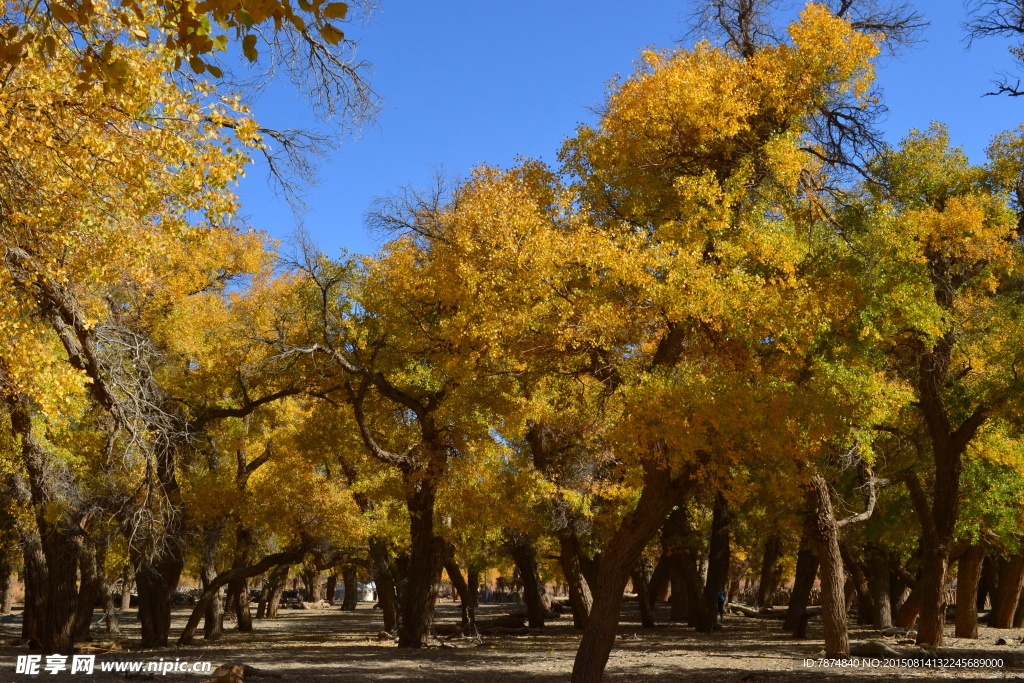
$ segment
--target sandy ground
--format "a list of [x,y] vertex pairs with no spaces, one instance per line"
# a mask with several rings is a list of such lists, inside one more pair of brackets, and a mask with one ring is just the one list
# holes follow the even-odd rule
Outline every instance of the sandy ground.
[[[254,633],[242,634],[230,629],[223,640],[208,645],[200,639],[190,648],[138,649],[138,625],[132,611],[124,619],[122,641],[127,651],[97,655],[96,673],[28,676],[14,673],[17,654],[31,654],[27,649],[7,646],[20,633],[20,614],[0,618],[0,683],[25,683],[31,680],[77,680],[101,683],[131,680],[199,683],[210,675],[100,673],[99,662],[175,660],[211,662],[214,669],[224,663],[242,663],[258,668],[258,675],[245,679],[259,683],[337,683],[353,681],[431,681],[485,683],[520,681],[567,681],[579,639],[568,616],[548,623],[544,635],[485,637],[480,645],[467,641],[413,652],[398,650],[391,641],[376,638],[381,626],[380,616],[370,603],[361,603],[356,611],[281,609],[279,619],[257,621]],[[945,658],[1002,659],[1002,667],[866,666],[827,669],[804,665],[822,654],[821,624],[812,620],[807,640],[795,640],[780,631],[779,621],[730,616],[723,631],[701,635],[684,626],[668,625],[667,607],[658,607],[659,627],[641,630],[635,604],[627,604],[607,669],[607,681],[735,681],[904,680],[1024,678],[1024,631],[983,629],[975,642],[950,637],[938,656]],[[907,657],[921,657],[921,651],[851,624],[851,641],[882,640]],[[446,601],[437,608],[440,622],[458,622],[458,605]],[[175,609],[173,634],[176,638],[189,614],[186,609]],[[508,605],[483,605],[480,618],[508,612]],[[1008,645],[994,644],[1001,637]],[[98,623],[93,629],[103,637]]]

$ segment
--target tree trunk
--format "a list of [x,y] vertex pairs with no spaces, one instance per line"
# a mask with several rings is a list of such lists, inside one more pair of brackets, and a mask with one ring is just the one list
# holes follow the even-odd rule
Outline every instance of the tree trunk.
[[143,561],[136,570],[136,581],[139,603],[138,613],[142,632],[142,648],[159,648],[167,646],[170,632],[170,617],[173,598],[184,563],[182,558],[180,544],[169,538],[162,555],[151,561]]
[[[332,571],[327,580],[326,590],[327,600],[330,606],[335,606],[336,598],[338,579],[338,575],[336,571]],[[346,600],[349,593],[349,589],[346,583],[345,585],[345,592]],[[343,603],[342,610],[347,609]]]
[[802,535],[797,557],[794,585],[789,604],[784,625],[785,630],[791,632],[795,631],[806,609],[818,569],[818,561],[806,532]]
[[631,572],[631,576],[638,603],[642,628],[654,628],[655,624],[649,589],[650,562],[648,558],[641,557]]
[[670,562],[663,551],[656,564],[649,583],[649,595],[652,609],[658,602],[663,602],[667,599],[671,573],[670,566]]
[[463,632],[467,635],[473,636],[477,635],[476,618],[479,571],[472,568],[467,569],[468,579],[464,578],[458,565],[452,558],[445,562],[445,569],[453,586],[458,593],[461,601],[462,623]]
[[807,495],[806,533],[815,546],[816,554],[820,564],[819,572],[821,580],[822,610],[826,657],[849,655],[849,647],[844,590],[843,565],[838,540],[838,531],[830,498],[828,484],[821,475],[813,475],[811,479]]
[[[228,597],[227,601],[230,608],[236,617],[236,629],[241,632],[253,632],[253,627],[250,606],[249,586],[247,578],[240,578],[229,583],[227,593]],[[252,544],[252,531],[238,524],[236,532],[235,554],[231,569],[243,569],[251,564]]]
[[759,583],[755,606],[771,606],[774,602],[774,594],[776,586],[776,576],[781,550],[781,540],[778,534],[771,534],[765,544],[760,573]]
[[257,619],[276,618],[276,605],[272,615],[270,608],[271,603],[275,596],[278,604],[286,583],[290,565],[285,564],[275,567],[269,574],[261,592],[261,596],[257,611]]
[[369,542],[371,570],[377,590],[378,600],[382,613],[384,624],[384,630],[389,633],[395,633],[398,627],[398,610],[391,554],[386,543],[382,539],[371,538]]
[[841,542],[840,546],[841,554],[844,564],[849,570],[857,598],[858,610],[858,625],[873,624],[873,615],[875,610],[872,598],[872,593],[868,585],[866,573],[862,564],[853,554],[853,549]]
[[401,602],[401,617],[398,633],[400,648],[420,648],[426,644],[432,627],[439,582],[447,550],[445,540],[435,535],[434,528],[435,483],[415,473],[406,477],[407,483],[406,504],[410,517],[410,553],[407,579]]
[[131,567],[130,563],[126,564],[122,573],[120,611],[122,614],[130,610],[130,606],[131,589],[133,584]]
[[535,549],[529,537],[515,531],[506,531],[506,545],[519,571],[524,590],[524,600],[526,604],[528,617],[528,627],[533,628],[542,628],[544,624],[544,589],[539,579],[538,568]]
[[347,565],[342,569],[345,594],[342,606],[342,610],[356,610],[358,602],[357,568],[353,565]]
[[670,622],[686,622],[690,625],[695,625],[690,622],[689,596],[693,592],[687,584],[682,557],[678,555],[670,555],[669,562],[671,587],[670,602]]
[[727,501],[719,491],[714,500],[709,547],[707,576],[704,587],[702,601],[699,608],[697,631],[711,631],[717,623],[719,594],[724,594],[729,575],[730,561],[730,547],[729,526],[731,521]]
[[194,636],[200,620],[205,613],[209,603],[215,593],[219,591],[220,587],[240,578],[249,578],[257,576],[278,565],[287,565],[300,561],[307,552],[305,545],[290,550],[266,556],[255,564],[242,568],[234,568],[217,576],[206,589],[194,608],[178,641],[178,646],[184,646],[190,644]]
[[892,611],[890,595],[890,573],[888,553],[882,547],[872,544],[867,547],[867,557],[869,574],[868,579],[872,600],[872,625],[879,630],[892,627]]
[[74,632],[74,641],[79,642],[91,641],[90,629],[95,605],[101,598],[102,589],[105,584],[97,569],[97,547],[91,540],[83,540],[79,557],[79,572],[80,578],[77,610],[75,615]]
[[991,626],[995,628],[1011,628],[1024,581],[1024,555],[1016,555],[1001,562],[999,568],[998,586],[992,612]]
[[120,635],[119,615],[114,602],[113,591],[116,582],[110,581],[106,567],[106,563],[109,539],[105,539],[97,545],[96,560],[97,570],[100,576],[101,598],[106,632],[107,636],[116,636]]
[[978,612],[976,604],[978,588],[985,552],[985,547],[981,545],[973,545],[959,558],[956,599],[955,636],[959,638],[977,639],[978,635]]
[[0,614],[8,614],[12,613],[13,593],[12,566],[9,551],[0,551]]
[[636,508],[624,518],[602,552],[596,581],[593,585],[593,603],[589,621],[575,657],[571,683],[600,683],[614,642],[624,590],[631,569],[674,505],[680,502],[693,483],[688,473],[671,480],[666,471],[650,464],[645,464],[643,488]]
[[276,619],[278,615],[278,611],[281,597],[287,585],[287,579],[291,564],[284,564],[277,567],[270,576],[278,578],[273,584],[273,588],[269,596],[267,604],[266,618],[271,619]]
[[560,564],[568,585],[569,599],[572,610],[575,629],[585,629],[588,621],[593,599],[590,587],[584,574],[580,560],[580,546],[578,536],[571,530],[567,528],[559,530],[560,555]]
[[920,594],[920,610],[918,620],[918,629],[917,644],[938,647],[943,644],[945,619],[945,587],[948,570],[948,548],[944,546],[937,546],[931,542],[926,541],[922,552],[922,572],[914,592]]
[[[208,589],[217,575],[216,564],[216,559],[222,533],[222,527],[215,527],[204,531],[204,543],[201,561],[200,576],[204,592]],[[219,589],[210,600],[204,615],[204,639],[210,641],[219,640],[223,635],[224,605]]]
[[21,637],[37,648],[42,647],[42,627],[46,612],[47,567],[38,533],[33,529],[24,534],[22,539],[24,563],[25,593]]

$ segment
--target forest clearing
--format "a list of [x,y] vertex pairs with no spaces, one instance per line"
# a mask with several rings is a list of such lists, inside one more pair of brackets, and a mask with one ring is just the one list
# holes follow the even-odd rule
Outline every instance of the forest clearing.
[[[404,652],[378,637],[372,603],[361,603],[356,611],[282,610],[278,619],[261,623],[258,633],[234,634],[219,643],[210,643],[194,649],[136,650],[138,630],[126,629],[124,642],[132,652],[104,654],[97,659],[144,661],[174,657],[213,661],[214,667],[240,662],[259,670],[244,680],[272,683],[383,681],[424,681],[480,683],[526,681],[566,681],[579,639],[568,621],[548,623],[542,635],[486,637],[479,643],[435,641],[426,653]],[[626,682],[727,681],[909,680],[1018,678],[1024,671],[1024,647],[1018,642],[998,647],[993,643],[1001,637],[1018,637],[1020,632],[985,628],[979,640],[952,639],[943,655],[956,658],[1002,659],[1002,667],[861,666],[824,671],[807,667],[803,660],[819,658],[823,643],[819,625],[812,625],[806,640],[796,640],[765,622],[737,615],[728,619],[726,630],[705,634],[660,620],[658,629],[642,630],[638,612],[627,604],[619,628],[619,641],[606,669],[606,680]],[[89,679],[101,683],[129,680],[164,680],[173,683],[203,681],[204,675],[167,674],[148,679],[143,676],[97,672]],[[850,636],[856,640],[885,640],[907,658],[920,656],[920,649],[900,645],[872,629],[854,627]],[[438,605],[437,623],[456,624],[460,615],[457,604],[445,602]],[[488,605],[481,610],[481,619],[509,611],[506,606]],[[183,626],[188,613],[179,609],[174,612],[175,628]],[[18,631],[6,623],[0,632],[5,640]],[[23,651],[4,647],[0,652],[5,658]],[[667,620],[667,606],[655,611]]]

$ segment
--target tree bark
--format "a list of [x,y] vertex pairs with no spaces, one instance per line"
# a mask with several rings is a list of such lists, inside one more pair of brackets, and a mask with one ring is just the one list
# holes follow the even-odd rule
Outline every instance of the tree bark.
[[409,568],[401,606],[401,617],[398,633],[400,648],[419,648],[425,646],[432,626],[440,577],[447,552],[446,542],[434,533],[435,482],[423,473],[415,472],[406,474],[406,506],[410,516],[410,549]]
[[568,585],[569,598],[573,616],[574,628],[582,630],[586,628],[592,606],[593,599],[590,587],[584,574],[580,559],[581,550],[578,537],[571,529],[565,528],[559,531],[560,557],[560,564]]
[[472,636],[477,636],[476,616],[478,596],[479,571],[471,567],[467,568],[467,578],[464,578],[458,565],[452,558],[445,562],[445,569],[460,598],[461,606],[462,626],[464,634]]
[[781,551],[781,540],[778,534],[771,534],[766,541],[761,565],[758,590],[755,605],[759,607],[764,606],[771,606],[774,602],[774,595],[776,584],[777,565]]
[[170,620],[173,597],[184,565],[177,542],[169,539],[169,544],[162,555],[150,560],[144,560],[136,570],[136,582],[139,604],[138,613],[142,634],[142,646],[146,648],[158,648],[167,646],[170,633]]
[[630,573],[638,603],[642,628],[654,628],[655,623],[649,590],[650,562],[648,558],[641,557]]
[[[327,600],[330,606],[335,606],[336,598],[338,579],[338,575],[336,571],[332,571],[328,577],[326,587],[326,592]],[[349,593],[349,588],[347,584],[343,584],[345,587],[346,600]],[[346,608],[343,602],[342,609],[346,609]]]
[[120,611],[122,614],[126,612],[130,609],[130,602],[132,583],[133,583],[130,563],[125,565],[122,575],[121,590]]
[[0,550],[0,614],[10,614],[12,611],[13,595],[12,566],[10,555],[10,551]]
[[[201,561],[200,576],[204,591],[206,591],[217,575],[216,560],[222,532],[222,527],[218,526],[205,530],[204,535],[204,543]],[[224,605],[219,588],[209,602],[204,615],[204,639],[210,641],[219,640],[223,635]]]
[[976,603],[977,599],[978,585],[981,577],[983,560],[985,556],[985,547],[981,545],[972,545],[959,559],[956,599],[955,636],[959,638],[977,639],[978,635],[978,612]]
[[875,628],[880,630],[892,626],[892,610],[890,594],[890,571],[888,554],[885,549],[872,543],[867,549],[867,557],[869,574],[868,579],[872,600],[872,623]]
[[649,583],[649,595],[652,609],[658,601],[665,601],[668,596],[671,572],[670,563],[663,551],[656,564]]
[[718,621],[718,595],[725,592],[729,576],[730,560],[730,540],[729,527],[731,521],[727,502],[722,493],[717,492],[713,507],[709,547],[707,576],[699,609],[697,631],[711,631]]
[[114,602],[113,591],[115,583],[111,581],[106,568],[106,563],[109,539],[104,539],[97,545],[96,558],[96,566],[100,579],[102,608],[104,613],[105,628],[107,636],[115,636],[120,635],[119,615]]
[[538,567],[535,548],[530,538],[516,531],[506,531],[506,546],[518,569],[524,587],[524,599],[527,609],[529,628],[542,628],[544,624],[544,589],[539,579]]
[[811,477],[807,495],[807,514],[805,526],[806,533],[815,546],[816,554],[820,563],[819,572],[821,580],[822,610],[826,657],[849,655],[849,647],[844,590],[843,566],[838,539],[838,531],[830,497],[828,484],[821,475],[815,475]]
[[342,606],[342,610],[356,610],[358,602],[357,568],[353,565],[347,565],[342,569],[345,594]]
[[95,605],[101,598],[102,589],[105,584],[97,569],[97,547],[91,540],[83,540],[79,557],[79,572],[80,578],[79,587],[78,604],[75,616],[74,633],[74,641],[79,642],[91,641],[90,629]]
[[266,618],[271,619],[276,619],[282,595],[287,585],[287,579],[291,564],[282,564],[274,569],[271,576],[276,578],[268,599],[266,611]]
[[807,533],[802,535],[797,557],[794,585],[784,624],[784,630],[791,632],[795,632],[806,609],[818,569],[818,561]]
[[47,566],[37,531],[33,529],[24,534],[22,539],[24,563],[25,593],[21,637],[35,647],[42,647],[42,627],[46,611]]
[[602,552],[596,581],[593,585],[593,604],[589,621],[574,660],[571,683],[600,683],[614,642],[624,590],[631,569],[674,505],[679,504],[693,483],[690,472],[671,480],[666,471],[648,463],[644,466],[644,484],[636,508],[624,518]]
[[854,550],[842,542],[840,546],[841,554],[844,564],[849,570],[854,589],[856,593],[858,608],[858,616],[857,621],[858,625],[873,624],[874,605],[871,592],[863,565],[853,554]]
[[1024,554],[1005,559],[1000,563],[996,597],[993,606],[991,624],[994,628],[1011,628],[1024,581]]
[[378,602],[380,606],[384,623],[384,630],[389,633],[396,633],[398,626],[398,608],[392,562],[392,556],[385,541],[377,538],[371,538],[369,542],[371,569],[377,590]]
[[[253,632],[253,627],[250,606],[249,584],[247,578],[240,578],[232,581],[228,587],[228,603],[231,607],[236,617],[236,627],[239,632]],[[252,546],[252,531],[239,524],[236,528],[236,543],[234,560],[232,565],[232,569],[243,569],[251,564]]]

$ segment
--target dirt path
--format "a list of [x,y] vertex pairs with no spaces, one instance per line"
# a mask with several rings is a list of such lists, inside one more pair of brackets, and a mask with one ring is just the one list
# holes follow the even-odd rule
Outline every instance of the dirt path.
[[[260,669],[260,675],[246,679],[260,683],[334,683],[362,681],[432,681],[479,683],[567,681],[579,639],[568,617],[550,622],[543,635],[484,638],[481,646],[466,642],[414,652],[398,650],[390,640],[377,640],[381,618],[368,602],[354,612],[281,609],[279,619],[256,622],[255,633],[241,634],[229,629],[223,640],[209,645],[198,639],[193,647],[142,651],[137,648],[138,627],[132,611],[124,621],[124,643],[128,652],[97,655],[97,671],[91,676],[67,674],[30,676],[15,674],[16,655],[31,654],[27,649],[6,646],[20,632],[20,616],[0,618],[0,683],[25,683],[31,680],[79,680],[91,683],[156,680],[172,683],[196,682],[210,677],[196,674],[100,673],[101,662],[211,661],[213,668],[225,663],[243,663]],[[986,668],[872,667],[822,669],[805,667],[805,660],[818,658],[823,645],[820,623],[811,622],[808,640],[794,640],[779,630],[779,621],[730,616],[723,631],[699,635],[691,628],[666,624],[667,608],[656,613],[662,625],[650,630],[641,630],[635,605],[626,605],[619,630],[620,638],[608,664],[606,680],[615,682],[734,681],[906,680],[1024,678],[1024,647],[1020,642],[1024,631],[983,629],[977,642],[951,638],[939,654],[944,658],[1003,659],[1003,666]],[[876,632],[852,626],[851,640],[882,639],[906,656],[920,657],[920,649],[896,646],[895,639],[884,639]],[[438,607],[441,622],[458,622],[458,605],[447,601]],[[508,612],[508,605],[482,605],[481,618]],[[174,612],[174,634],[179,633],[189,613],[183,608]],[[994,645],[997,638],[1004,638],[1010,645]]]

